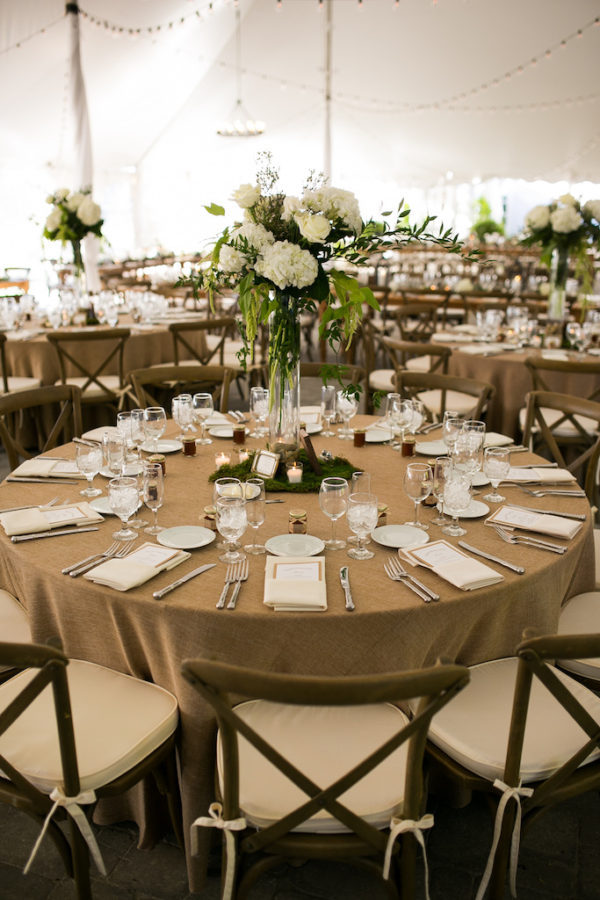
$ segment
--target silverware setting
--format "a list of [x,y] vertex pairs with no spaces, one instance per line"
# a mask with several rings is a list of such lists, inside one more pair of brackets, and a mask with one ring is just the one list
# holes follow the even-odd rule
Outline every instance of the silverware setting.
[[227,567],[222,591],[216,606],[217,609],[223,609],[225,606],[229,586],[237,580],[238,571],[240,570],[241,562],[235,562],[233,563],[229,563]]
[[345,607],[347,611],[355,611],[355,605],[353,601],[350,585],[348,570],[348,566],[342,566],[340,569],[340,580],[345,596]]
[[384,568],[388,577],[392,580],[402,582],[416,593],[426,602],[440,599],[439,595],[433,591],[405,570],[398,558],[391,556],[384,563]]
[[83,564],[71,569],[68,573],[70,577],[74,578],[86,573],[108,559],[115,558],[122,558],[126,556],[137,539],[137,537],[122,544],[120,541],[116,541],[108,550],[96,557],[94,561]]
[[[22,510],[39,508],[41,510],[50,508],[59,502],[59,498],[56,497],[42,505],[35,504],[15,507],[9,508],[0,509],[0,514],[15,511],[20,511]],[[67,500],[63,500],[60,505],[70,502]]]
[[210,563],[195,569],[166,587],[153,593],[153,598],[157,600],[161,599],[167,594],[173,590],[206,571],[215,567],[216,563]]
[[86,527],[77,527],[61,530],[51,530],[23,535],[15,535],[11,537],[11,542],[18,543],[33,540],[85,533],[85,532],[98,531],[98,526],[90,526]]
[[525,568],[514,564],[497,557],[472,546],[462,541],[458,541],[458,546],[470,552],[471,553],[495,563],[503,566],[513,571],[518,574],[525,574]]
[[508,543],[518,545],[528,546],[535,549],[544,550],[560,554],[564,554],[568,548],[539,539],[522,535],[515,535],[497,524],[492,526],[501,539]]
[[510,504],[505,504],[510,508],[531,512],[543,515],[554,515],[570,519],[581,521],[585,521],[587,517],[585,514],[578,514],[553,510],[541,509],[509,503]]
[[421,426],[416,430],[415,434],[428,434],[429,432],[442,427],[442,423],[436,422],[434,423],[429,423]]
[[543,497],[548,495],[555,496],[563,496],[577,498],[585,498],[587,494],[582,490],[569,490],[547,489],[539,488],[541,489],[532,489],[521,485],[516,485],[524,492],[535,497]]
[[232,594],[226,608],[233,610],[236,608],[237,601],[240,591],[242,582],[244,582],[248,579],[249,569],[248,559],[245,559],[238,564],[238,569]]

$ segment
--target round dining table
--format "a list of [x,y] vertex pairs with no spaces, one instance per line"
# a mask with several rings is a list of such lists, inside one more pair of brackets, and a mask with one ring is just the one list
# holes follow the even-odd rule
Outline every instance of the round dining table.
[[[489,562],[503,577],[501,583],[471,591],[459,590],[426,569],[415,570],[418,578],[440,595],[440,600],[426,603],[402,583],[390,581],[383,564],[395,550],[372,541],[373,559],[351,560],[345,550],[324,550],[327,597],[326,611],[281,612],[263,604],[265,555],[249,556],[249,579],[242,585],[236,610],[215,609],[226,573],[215,541],[191,552],[191,559],[127,593],[61,574],[61,568],[110,546],[117,520],[107,516],[96,532],[14,543],[0,531],[0,586],[14,593],[28,609],[34,639],[40,643],[57,637],[70,657],[86,659],[156,683],[175,693],[180,707],[180,781],[190,890],[200,890],[206,872],[210,835],[201,835],[200,855],[190,857],[189,825],[197,816],[205,815],[213,796],[215,722],[207,705],[179,673],[183,659],[205,657],[275,672],[321,675],[354,675],[413,669],[434,664],[440,658],[468,665],[513,654],[526,628],[543,634],[556,631],[560,607],[568,597],[594,587],[593,523],[587,500],[557,497],[535,498],[508,484],[501,490],[508,500],[524,506],[585,514],[586,519],[563,555],[503,543],[482,517],[465,520],[470,545],[526,568],[522,575]],[[198,446],[195,458],[174,451],[166,456],[165,499],[157,518],[161,526],[204,525],[204,507],[212,502],[212,485],[208,479],[215,469],[215,453],[235,450],[230,438],[215,437],[211,445]],[[364,447],[316,433],[311,439],[318,454],[325,448],[371,474],[371,489],[388,508],[387,524],[398,524],[414,518],[413,504],[402,489],[407,460],[387,444],[368,440]],[[140,846],[151,846],[165,824],[164,808],[149,784],[124,796],[101,803],[95,814],[100,824],[133,818],[140,825]],[[242,540],[248,544],[287,534],[290,509],[306,509],[309,534],[326,540],[332,524],[319,508],[318,494],[280,492],[267,497],[284,501],[267,505],[265,523]],[[4,481],[0,486],[0,509],[49,501],[53,497],[78,499],[81,485],[19,484]],[[205,562],[217,565],[156,601],[152,594]],[[340,580],[340,566],[348,565],[355,610],[347,612]],[[52,451],[51,456],[74,457],[73,444]],[[530,453],[512,454],[514,465],[533,461]],[[443,538],[439,528],[431,523],[427,532],[431,541]],[[246,448],[264,448],[264,440],[246,438]],[[420,515],[426,524],[433,518],[433,511],[424,507]],[[374,420],[357,416],[353,425],[366,426]],[[174,437],[176,426],[170,420],[165,437]],[[99,474],[94,483],[106,490],[107,481]],[[157,538],[141,533],[137,545]],[[347,534],[344,518],[337,523],[340,534]],[[440,433],[433,432],[423,440],[434,440]]]

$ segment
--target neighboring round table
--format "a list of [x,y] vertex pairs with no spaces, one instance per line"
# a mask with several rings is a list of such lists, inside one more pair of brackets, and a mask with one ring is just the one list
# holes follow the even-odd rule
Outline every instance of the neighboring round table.
[[[515,487],[505,488],[507,498],[525,505],[588,512],[588,519],[563,556],[505,544],[479,520],[467,521],[467,542],[527,568],[523,577],[497,567],[505,579],[501,584],[471,592],[457,590],[424,569],[417,576],[441,593],[441,601],[425,604],[411,590],[386,578],[382,564],[391,551],[373,542],[374,560],[351,561],[344,551],[325,551],[328,611],[317,613],[280,613],[263,606],[264,556],[250,556],[250,578],[243,586],[236,611],[214,609],[226,569],[222,563],[156,602],[151,594],[204,562],[215,562],[219,552],[214,544],[192,552],[192,559],[139,588],[123,593],[59,574],[62,567],[109,545],[116,521],[108,517],[97,533],[14,544],[2,533],[1,586],[15,593],[28,608],[34,640],[43,641],[58,635],[66,653],[156,682],[178,696],[181,721],[182,796],[186,839],[192,819],[205,814],[213,795],[214,723],[211,711],[179,674],[182,659],[204,656],[272,671],[330,675],[370,673],[416,668],[434,663],[441,656],[467,665],[513,653],[526,626],[545,633],[555,631],[563,599],[594,587],[594,561],[592,527],[587,500],[533,499]],[[203,507],[211,502],[212,487],[208,482],[216,452],[233,446],[231,441],[215,439],[212,445],[198,448],[198,457],[186,459],[180,453],[166,456],[165,506],[159,511],[159,525],[202,524]],[[412,502],[403,494],[402,481],[406,460],[386,446],[372,443],[356,450],[351,443],[312,436],[317,453],[325,446],[372,474],[372,491],[389,506],[388,522],[395,525],[413,517]],[[141,846],[149,846],[163,823],[149,788],[100,805],[99,822],[136,818],[141,828]],[[259,541],[287,531],[289,509],[300,506],[308,510],[308,532],[326,539],[331,523],[319,509],[317,495],[282,493],[283,503],[266,506],[266,523],[258,530]],[[0,487],[0,508],[34,502],[42,503],[57,495],[77,498],[80,487],[5,483]],[[206,866],[209,836],[204,835],[203,852],[196,858],[187,857],[191,891],[200,889]],[[339,567],[348,564],[357,611],[346,613],[339,578]],[[51,455],[74,456],[70,444]],[[521,452],[514,461],[526,463],[530,455]],[[439,529],[431,525],[431,539],[441,537]],[[357,417],[354,424],[367,424],[367,417]],[[338,523],[340,533],[346,532],[344,520]],[[106,480],[99,476],[95,481],[105,488]],[[176,434],[172,421],[166,435]],[[245,543],[257,537],[246,532]],[[426,522],[432,512],[421,510]]]

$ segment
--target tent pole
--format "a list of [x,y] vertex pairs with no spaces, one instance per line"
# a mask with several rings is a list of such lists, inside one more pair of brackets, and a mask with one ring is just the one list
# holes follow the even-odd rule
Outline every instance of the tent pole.
[[326,0],[325,39],[325,112],[324,135],[324,174],[329,180],[331,177],[332,154],[331,139],[331,74],[332,24],[332,0]]

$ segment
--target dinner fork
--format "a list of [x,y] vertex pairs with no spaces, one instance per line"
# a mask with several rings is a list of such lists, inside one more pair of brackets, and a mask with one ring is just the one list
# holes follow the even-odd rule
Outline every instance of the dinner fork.
[[401,577],[405,577],[427,594],[433,600],[439,600],[440,596],[421,582],[406,570],[401,564],[398,557],[392,556],[388,558],[388,563],[392,571],[397,575]]
[[111,548],[94,561],[69,572],[70,577],[77,577],[83,574],[99,565],[107,559],[116,558],[122,558],[126,556],[131,549],[137,538],[130,540],[115,550]]
[[224,581],[224,585],[220,596],[216,606],[217,609],[224,609],[227,595],[229,589],[229,585],[237,580],[237,574],[240,564],[236,562],[228,564]]
[[554,544],[523,535],[515,535],[507,531],[499,525],[492,526],[501,539],[510,544],[529,546],[533,548],[546,550],[550,552],[561,554],[566,552],[566,547]]
[[521,485],[518,485],[522,491],[536,497],[543,497],[548,495],[557,496],[563,496],[579,498],[583,498],[587,496],[583,490],[569,490],[547,489],[535,489],[527,488]]
[[409,579],[407,575],[403,576],[398,574],[395,574],[388,561],[384,562],[384,569],[386,573],[391,580],[399,582],[410,588],[415,593],[423,600],[426,602],[430,602],[432,598],[426,593],[422,591]]
[[248,560],[246,559],[238,564],[238,573],[236,579],[236,583],[233,589],[231,597],[227,605],[226,609],[235,609],[242,582],[245,582],[248,578],[249,571]]
[[[99,553],[93,554],[81,560],[62,569],[62,574],[70,574],[70,572],[83,566],[92,560],[98,559],[105,554],[101,552]],[[117,550],[120,542],[115,540],[105,553],[110,553]]]

